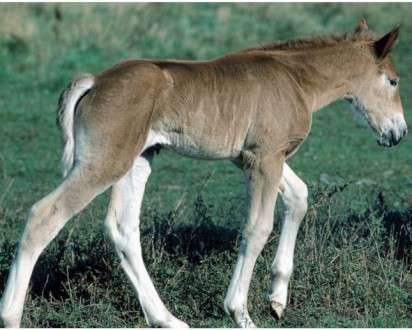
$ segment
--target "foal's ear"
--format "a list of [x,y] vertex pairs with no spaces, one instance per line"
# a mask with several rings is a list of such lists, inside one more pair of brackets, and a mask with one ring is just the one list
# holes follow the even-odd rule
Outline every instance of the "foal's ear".
[[367,22],[365,18],[361,18],[363,19],[360,19],[356,27],[354,32],[356,33],[354,34],[358,34],[364,31],[368,30],[368,26]]
[[390,32],[386,34],[378,40],[374,42],[373,46],[374,46],[375,53],[378,59],[382,59],[386,57],[391,50],[394,44],[397,40],[399,36],[400,26],[398,25],[392,30]]

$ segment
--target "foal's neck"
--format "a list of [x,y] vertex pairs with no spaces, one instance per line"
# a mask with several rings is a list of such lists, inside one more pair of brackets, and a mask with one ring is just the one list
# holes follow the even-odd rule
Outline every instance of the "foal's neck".
[[320,48],[307,48],[290,54],[297,60],[302,62],[308,82],[304,89],[311,104],[311,111],[315,112],[333,102],[343,98],[350,92],[354,79],[362,74],[361,70],[365,69],[366,63],[365,51],[360,46],[353,43],[347,42]]

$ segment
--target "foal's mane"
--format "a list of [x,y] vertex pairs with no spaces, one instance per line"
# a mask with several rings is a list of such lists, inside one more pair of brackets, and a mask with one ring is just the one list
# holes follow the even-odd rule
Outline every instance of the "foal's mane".
[[320,48],[334,46],[344,42],[371,42],[375,39],[375,35],[373,33],[365,31],[361,33],[346,33],[342,35],[319,36],[315,37],[304,38],[294,39],[282,41],[275,41],[265,44],[245,49],[241,52],[263,51],[267,51],[300,50],[310,48]]
[[[357,33],[347,33],[339,35],[320,36],[279,41],[276,41],[242,50],[237,54],[246,54],[250,53],[259,54],[267,52],[270,53],[283,54],[291,53],[295,51],[302,51],[319,49],[336,46],[343,44],[357,43],[360,44],[367,44],[376,40],[376,36],[368,30]],[[276,61],[283,64],[283,68],[288,68],[289,72],[291,78],[296,80],[296,84],[300,86],[322,85],[326,78],[323,72],[321,72],[313,66],[306,64],[301,58],[295,59],[292,57],[277,56]]]

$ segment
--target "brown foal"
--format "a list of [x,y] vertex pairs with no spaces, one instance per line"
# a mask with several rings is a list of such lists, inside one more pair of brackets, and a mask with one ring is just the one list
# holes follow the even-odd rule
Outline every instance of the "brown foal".
[[135,288],[147,322],[150,326],[179,327],[188,326],[168,311],[157,293],[143,262],[140,243],[139,216],[145,184],[150,174],[154,148],[166,147],[184,155],[205,159],[231,159],[246,175],[250,206],[237,263],[224,303],[225,309],[239,327],[254,327],[247,308],[247,295],[255,263],[272,230],[276,198],[279,191],[286,206],[286,212],[277,252],[272,267],[273,277],[269,300],[274,315],[280,318],[286,306],[288,284],[292,272],[294,247],[298,228],[307,210],[307,187],[285,163],[309,134],[313,112],[339,99],[346,99],[352,102],[366,118],[378,135],[378,143],[388,146],[396,145],[407,132],[398,86],[399,77],[395,70],[389,53],[399,34],[398,27],[378,39],[369,31],[365,21],[360,21],[354,33],[334,37],[303,39],[276,43],[232,53],[216,60],[200,62],[178,61],[135,60],[120,63],[98,75],[85,75],[74,81],[62,95],[59,110],[59,120],[65,144],[63,159],[64,180],[59,187],[34,205],[31,209],[0,305],[0,316],[6,327],[19,327],[25,298],[32,271],[38,257],[65,224],[99,194],[112,186],[112,195],[106,221],[107,228],[121,260],[121,264]]

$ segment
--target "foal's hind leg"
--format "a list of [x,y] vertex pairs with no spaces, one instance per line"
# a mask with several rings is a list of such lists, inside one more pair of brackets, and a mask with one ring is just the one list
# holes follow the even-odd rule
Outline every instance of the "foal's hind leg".
[[84,174],[81,169],[76,168],[71,173],[58,188],[38,202],[31,209],[23,235],[20,242],[16,257],[9,274],[7,285],[0,304],[0,318],[6,327],[19,327],[21,319],[26,293],[33,268],[39,256],[45,248],[56,235],[69,219],[79,212],[98,194],[105,190],[107,185],[92,183],[84,179]]
[[167,309],[161,300],[152,282],[143,262],[140,240],[139,221],[140,211],[146,182],[150,174],[151,170],[150,164],[153,156],[152,152],[147,152],[136,159],[133,166],[126,175],[113,186],[111,200],[106,220],[106,224],[109,234],[115,245],[118,254],[121,260],[121,264],[133,285],[136,291],[147,322],[150,326],[173,327],[187,327],[187,325],[173,316]]
[[277,319],[281,317],[287,302],[287,292],[289,280],[291,276],[293,268],[293,261],[294,249],[299,226],[307,211],[307,201],[308,191],[306,185],[285,163],[280,188],[281,196],[286,207],[286,211],[276,256],[272,265],[272,284],[269,296],[271,303],[271,309]]

